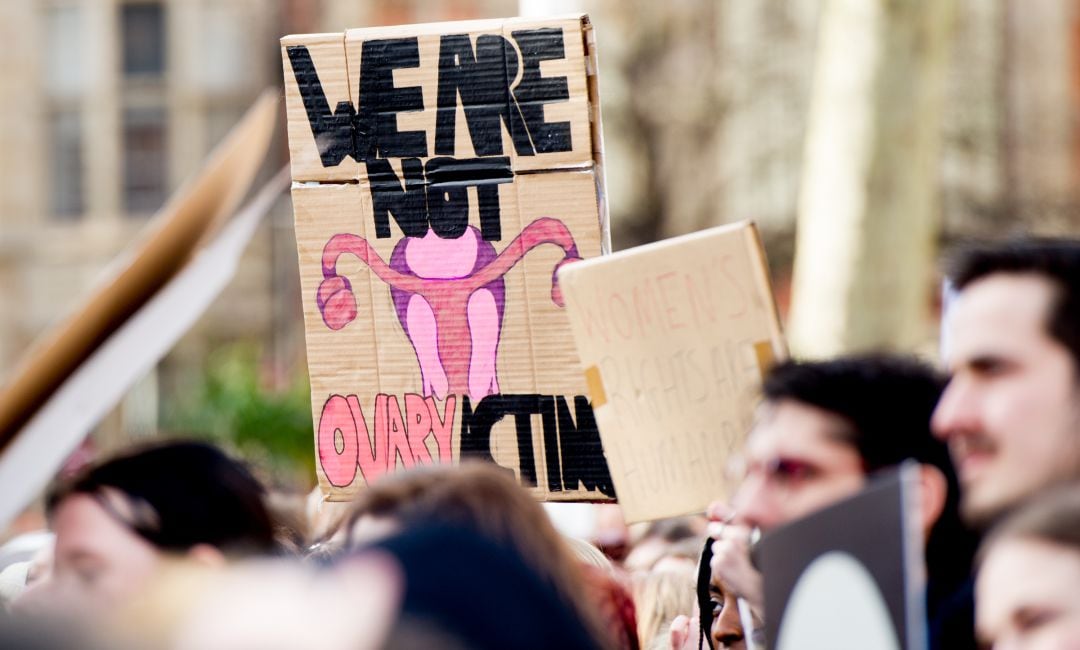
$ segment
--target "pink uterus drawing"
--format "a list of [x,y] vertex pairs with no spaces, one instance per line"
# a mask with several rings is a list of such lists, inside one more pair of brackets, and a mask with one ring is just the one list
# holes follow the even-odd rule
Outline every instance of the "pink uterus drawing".
[[528,251],[543,244],[557,244],[564,252],[564,258],[557,263],[552,273],[551,298],[556,305],[563,306],[556,275],[559,267],[580,259],[571,233],[560,220],[544,217],[533,221],[497,255],[492,243],[482,240],[480,231],[470,225],[458,239],[442,239],[429,229],[423,237],[404,237],[395,245],[388,265],[362,236],[346,233],[333,235],[324,247],[322,259],[323,280],[317,292],[317,304],[327,326],[333,330],[342,329],[357,316],[357,305],[349,279],[337,273],[337,261],[342,254],[352,254],[367,264],[373,273],[389,286],[397,317],[414,350],[421,370],[422,395],[444,399],[451,394],[466,394],[475,401],[499,392],[497,360],[505,302],[504,276]]

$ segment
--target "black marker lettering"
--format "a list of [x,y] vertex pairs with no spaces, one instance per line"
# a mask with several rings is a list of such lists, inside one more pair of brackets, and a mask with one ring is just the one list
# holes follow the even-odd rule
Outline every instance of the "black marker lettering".
[[336,111],[332,112],[308,49],[306,46],[288,46],[287,51],[293,72],[319,153],[321,162],[324,167],[338,166],[347,155],[356,159],[356,147],[354,124],[356,118],[355,109],[350,101],[339,102]]
[[360,102],[358,132],[358,142],[365,160],[396,157],[424,157],[428,155],[426,135],[423,131],[397,131],[397,113],[424,110],[422,90],[419,86],[396,88],[393,84],[393,70],[419,67],[418,39],[408,38],[368,40],[362,44],[360,79]]
[[545,123],[543,104],[569,100],[568,83],[566,77],[541,78],[540,63],[546,60],[555,60],[565,58],[565,53],[562,30],[558,28],[541,28],[543,29],[513,31],[512,35],[521,51],[523,66],[522,78],[513,91],[514,97],[525,120],[535,149],[537,153],[548,153],[572,150],[569,122]]
[[523,117],[508,87],[517,74],[517,56],[511,44],[500,35],[479,35],[475,54],[468,34],[443,35],[440,41],[439,74],[435,144],[436,154],[451,155],[455,154],[456,110],[459,95],[474,151],[479,156],[503,155],[502,124],[506,126],[518,155],[535,155]]

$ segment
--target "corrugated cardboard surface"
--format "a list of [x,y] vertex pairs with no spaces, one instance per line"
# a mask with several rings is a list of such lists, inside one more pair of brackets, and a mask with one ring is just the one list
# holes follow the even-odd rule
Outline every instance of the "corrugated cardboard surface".
[[[291,174],[294,181],[342,181],[359,179],[360,165],[353,158],[346,158],[335,166],[323,167],[315,140],[301,99],[295,75],[285,74],[284,78],[287,116],[287,130],[290,147]],[[345,56],[345,39],[343,33],[305,35],[297,37],[287,37],[281,40],[284,59],[288,65],[287,47],[298,45],[305,45],[318,72],[321,86],[330,107],[335,107],[341,102],[350,101],[352,94]]]
[[701,511],[713,500],[725,497],[724,471],[730,454],[741,446],[750,427],[753,409],[765,364],[787,355],[755,226],[746,222],[708,230],[566,267],[558,274],[582,365],[589,380],[597,420],[621,507],[628,521],[640,521]]
[[[347,31],[339,53],[337,35],[290,36],[282,40],[294,181],[293,196],[303,294],[319,483],[332,500],[345,500],[387,471],[419,464],[460,461],[465,457],[487,458],[511,469],[543,499],[609,499],[612,490],[564,310],[553,297],[554,270],[564,260],[599,256],[607,238],[599,165],[598,107],[585,44],[589,27],[583,16],[545,20],[476,21]],[[457,45],[455,64],[474,56],[484,60],[482,47],[508,47],[503,64],[460,79],[504,91],[506,114],[531,110],[513,94],[522,84],[531,36],[561,33],[562,55],[538,62],[542,83],[566,83],[566,100],[537,102],[530,120],[499,120],[501,143],[479,153],[473,142],[462,89],[454,95],[454,138],[436,143],[442,48]],[[395,214],[383,217],[381,238],[367,166],[389,163],[399,192],[408,169],[427,167],[423,182],[432,182],[431,168],[446,159],[474,161],[446,183],[451,192],[466,187],[469,231],[460,237],[437,238],[430,229],[407,236]],[[422,134],[423,148],[414,137],[407,155],[384,155],[383,141],[325,168],[304,99],[293,72],[301,44],[306,47],[321,82],[334,84],[324,103],[338,114],[339,90],[349,88],[360,141],[378,114],[391,115],[397,132]],[[517,260],[502,274],[502,287],[477,289],[468,270],[446,271],[444,256],[483,233],[491,257]],[[364,53],[393,68],[391,96],[401,89],[416,110],[398,111],[384,105],[363,107]],[[508,175],[487,188],[497,193],[499,236],[482,223],[474,173],[491,173],[492,168]],[[343,283],[349,286],[333,300],[352,294],[356,316],[340,327],[317,298],[324,283]],[[486,362],[471,353],[494,339],[476,333],[498,331],[494,368],[495,384],[479,384]],[[545,151],[536,115],[547,125],[565,123],[566,151]],[[416,288],[419,275],[433,276],[432,266],[457,279],[427,280],[423,288],[393,296],[387,281]],[[431,319],[415,319],[414,309],[438,314],[436,332],[456,332],[453,340],[424,336]],[[324,251],[342,241],[350,241],[349,250],[323,266]],[[440,362],[421,371],[421,357],[435,351]],[[444,92],[443,135],[450,133]],[[447,383],[430,370],[441,363]],[[541,237],[520,248],[523,239],[539,233]],[[491,306],[502,301],[501,320]],[[527,140],[514,126],[525,124]],[[483,262],[468,265],[481,274]]]
[[[307,47],[330,110],[337,114],[340,102],[349,100],[359,113],[362,102],[360,78],[364,43],[395,39],[416,39],[416,65],[395,64],[392,75],[395,90],[410,92],[418,89],[423,99],[423,110],[403,110],[395,114],[398,132],[423,134],[427,153],[413,157],[423,161],[443,155],[463,160],[476,157],[460,94],[454,112],[455,139],[452,151],[437,151],[436,134],[439,81],[440,38],[445,35],[467,35],[475,53],[480,36],[500,36],[515,47],[507,53],[508,62],[495,69],[479,69],[468,74],[472,85],[519,88],[525,71],[519,45],[527,40],[521,34],[537,30],[562,30],[563,58],[539,61],[540,76],[545,80],[564,79],[569,97],[563,101],[535,102],[511,99],[509,110],[515,110],[514,104],[538,111],[546,124],[568,123],[573,147],[570,151],[523,154],[514,145],[514,136],[533,136],[534,152],[543,146],[536,133],[522,133],[512,125],[502,127],[502,154],[509,157],[514,171],[532,171],[574,167],[591,168],[595,162],[591,110],[596,107],[595,88],[590,88],[589,61],[585,40],[592,28],[579,16],[546,20],[521,19],[476,21],[348,30],[343,36],[338,34],[289,35],[281,40],[288,112],[290,148],[294,181],[334,182],[350,179],[365,181],[364,165],[348,158],[337,165],[326,167],[319,164],[320,156],[301,97],[289,48]],[[409,47],[394,54],[411,53]]]

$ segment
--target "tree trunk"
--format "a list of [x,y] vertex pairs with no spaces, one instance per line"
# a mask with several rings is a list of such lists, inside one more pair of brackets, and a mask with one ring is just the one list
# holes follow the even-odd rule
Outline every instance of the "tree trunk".
[[943,78],[946,70],[953,3],[949,0],[827,0],[822,14],[800,195],[789,338],[795,355],[816,357],[877,348],[910,349],[927,339],[938,218],[936,206]]

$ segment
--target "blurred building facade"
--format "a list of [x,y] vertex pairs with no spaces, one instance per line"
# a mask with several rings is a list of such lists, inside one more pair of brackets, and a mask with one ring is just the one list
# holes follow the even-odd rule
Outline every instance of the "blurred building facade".
[[[36,335],[74,309],[111,260],[132,243],[149,218],[201,162],[263,88],[281,85],[280,36],[289,33],[336,31],[358,26],[512,15],[517,2],[466,0],[445,3],[341,0],[20,0],[0,3],[0,29],[6,45],[0,51],[0,279],[0,386]],[[97,432],[104,443],[157,428],[159,400],[186,391],[197,381],[207,354],[224,342],[254,340],[282,371],[303,371],[304,345],[291,210],[286,197],[256,235],[232,284],[154,373],[139,384]],[[281,135],[264,170],[264,178],[287,163],[287,147]]]
[[[0,0],[0,204],[0,383],[36,335],[71,310],[109,261],[130,244],[151,213],[189,175],[262,88],[282,83],[278,39],[282,34],[342,30],[347,27],[515,15],[517,0]],[[783,295],[783,275],[790,262],[821,0],[668,0],[582,0],[576,4],[592,15],[598,36],[613,237],[617,248],[745,218],[761,223]],[[957,0],[952,60],[946,86],[939,195],[943,237],[991,235],[1011,230],[1076,231],[1080,182],[1080,0]],[[282,367],[302,367],[303,337],[290,207],[284,200],[257,235],[234,282],[192,332],[102,428],[107,433],[154,428],[159,396],[182,392],[210,350],[224,341],[256,339]],[[267,172],[286,163],[285,142],[277,142]]]

